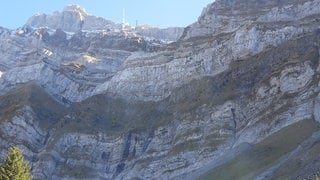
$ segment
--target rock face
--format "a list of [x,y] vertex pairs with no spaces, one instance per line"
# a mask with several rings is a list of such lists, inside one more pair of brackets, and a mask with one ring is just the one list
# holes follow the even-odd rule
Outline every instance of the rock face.
[[123,29],[130,30],[147,37],[151,38],[155,40],[172,41],[176,41],[182,34],[184,28],[176,27],[172,27],[163,29],[155,28],[148,26],[139,26],[134,28],[130,26],[126,25],[118,24],[106,19],[88,14],[84,9],[77,5],[70,5],[65,7],[62,12],[55,11],[52,15],[42,14],[37,14],[31,17],[28,21],[26,25],[31,27],[38,28],[45,27],[51,29],[61,29],[67,32],[90,31],[88,32],[97,31],[111,31]]
[[77,5],[70,5],[65,7],[62,12],[56,12],[51,15],[39,14],[35,15],[28,20],[27,25],[37,28],[43,27],[47,27],[53,29],[61,29],[65,31],[72,32],[76,32],[82,30],[89,30],[87,31],[93,30],[112,29],[117,27],[120,28],[120,24],[117,24],[113,22],[100,17],[90,16],[84,9]]
[[155,39],[157,39],[169,41],[174,41],[178,40],[181,36],[183,32],[184,29],[179,27],[171,27],[162,29],[158,28],[151,27],[146,25],[142,26],[139,26],[135,27],[135,31],[136,31],[143,36]]
[[[146,30],[117,29],[116,24],[101,19],[101,23],[94,23],[90,18],[100,21],[77,6],[69,6],[61,13],[56,13],[51,16],[43,15],[32,17],[25,27],[13,31],[0,28],[0,139],[0,154],[2,158],[9,146],[17,145],[23,149],[32,165],[32,174],[35,179],[156,179],[193,179],[216,173],[218,165],[222,170],[226,162],[233,168],[233,163],[250,162],[261,156],[263,165],[259,164],[246,174],[236,167],[232,173],[246,179],[309,178],[320,169],[319,146],[319,118],[320,28],[320,0],[297,0],[293,1],[271,0],[218,0],[205,8],[198,21],[186,28],[179,40],[170,44],[162,44],[163,36]],[[167,31],[175,40],[179,30]],[[290,137],[291,146],[285,148],[279,145],[289,142],[285,137]],[[250,158],[251,152],[258,154]],[[269,158],[263,158],[267,153]]]

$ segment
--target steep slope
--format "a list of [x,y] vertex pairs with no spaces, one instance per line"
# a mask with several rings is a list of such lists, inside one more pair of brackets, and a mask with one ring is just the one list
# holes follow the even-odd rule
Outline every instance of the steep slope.
[[[35,164],[36,169],[35,176],[40,178],[52,176],[58,178],[71,176],[79,178],[126,177],[147,177],[151,176],[174,177],[178,174],[202,167],[209,163],[208,158],[216,159],[222,155],[229,156],[223,152],[243,140],[239,137],[249,133],[245,142],[255,141],[290,123],[305,119],[313,119],[313,105],[314,97],[318,92],[316,83],[310,83],[293,93],[310,94],[304,97],[291,95],[286,92],[281,92],[270,97],[260,97],[259,89],[264,87],[262,82],[267,83],[292,66],[304,68],[305,61],[314,67],[318,66],[319,55],[310,39],[315,39],[314,34],[301,38],[277,48],[271,48],[262,54],[240,62],[252,64],[252,68],[248,69],[246,65],[232,64],[230,71],[220,74],[213,78],[209,77],[193,81],[189,84],[175,90],[170,98],[158,103],[146,102],[126,102],[126,100],[114,99],[108,95],[98,95],[82,102],[71,106],[65,115],[56,125],[51,132],[46,145]],[[293,49],[302,53],[295,58],[302,60],[297,62],[289,56]],[[255,112],[249,113],[251,107],[243,108],[251,102]],[[301,42],[305,44],[304,51],[299,50]],[[294,115],[295,121],[291,114],[296,112],[300,115]],[[274,103],[279,104],[277,108],[273,109]],[[245,122],[253,118],[257,122],[253,124],[253,120]],[[87,159],[95,163],[88,164]],[[40,98],[47,102],[47,98]],[[270,58],[275,53],[276,57]],[[253,74],[256,79],[251,79]],[[166,168],[166,164],[172,164]]]
[[[59,30],[23,28],[15,31],[1,30],[0,46],[4,47],[2,52],[0,86],[0,134],[1,158],[9,145],[17,144],[26,151],[28,160],[32,161],[33,175],[36,179],[129,179],[136,178],[143,179],[200,178],[209,174],[215,177],[227,178],[232,176],[255,178],[307,178],[320,169],[318,151],[320,112],[319,80],[320,40],[320,0],[279,1],[273,0],[256,0],[249,1],[239,0],[217,1],[206,7],[198,21],[185,29],[183,37],[176,42],[166,45],[156,46],[135,33],[126,31],[93,33],[82,31],[72,34]],[[217,173],[226,171],[231,167],[234,171],[226,176]],[[37,85],[20,84],[32,81]],[[6,37],[14,41],[7,42]],[[281,146],[288,142],[289,146]],[[271,154],[270,158],[263,156]],[[246,173],[243,169],[251,171]]]
[[5,95],[0,97],[0,121],[1,125],[0,130],[0,135],[1,157],[3,157],[4,150],[8,149],[11,146],[18,144],[23,147],[24,151],[28,154],[28,158],[32,158],[33,153],[38,154],[46,144],[50,133],[49,132],[54,125],[62,117],[65,112],[65,107],[55,101],[44,91],[32,82],[25,84],[20,84]]
[[293,22],[304,18],[311,15],[320,13],[318,8],[319,4],[319,1],[299,0],[294,0],[290,1],[282,0],[272,0],[268,1],[262,0],[216,0],[215,5],[208,5],[203,11],[201,15],[198,19],[198,21],[186,28],[183,37],[185,40],[191,37],[200,36],[214,34],[226,33],[235,31],[245,25],[254,22],[280,22],[284,24],[288,22]]
[[[304,168],[301,165],[297,165],[293,166],[290,162],[286,162],[288,158],[291,158],[302,152],[314,151],[315,148],[309,148],[320,138],[315,133],[312,138],[312,134],[319,130],[319,124],[309,120],[304,120],[289,126],[273,134],[264,140],[255,145],[253,148],[241,154],[235,159],[216,169],[202,177],[199,179],[253,179],[257,177],[263,179],[293,178],[291,179],[300,178],[316,178],[315,174],[320,166],[315,163],[310,166],[313,168]],[[318,149],[314,152],[307,155],[308,159],[304,159],[302,163],[308,164],[310,160],[315,162],[319,158],[316,153],[320,151]],[[273,170],[281,171],[281,173],[273,174]],[[270,170],[263,174],[259,174],[266,170]],[[283,165],[284,161],[287,166],[279,167]],[[279,162],[278,164],[274,165],[274,162]],[[303,143],[303,147],[299,145]]]

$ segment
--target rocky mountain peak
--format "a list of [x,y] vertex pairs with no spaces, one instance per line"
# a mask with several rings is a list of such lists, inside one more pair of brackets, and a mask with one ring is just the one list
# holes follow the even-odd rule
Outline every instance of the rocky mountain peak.
[[82,20],[89,15],[84,8],[83,8],[78,5],[68,5],[63,9],[63,13],[76,13],[80,15],[80,19]]
[[[92,15],[86,12],[86,10],[78,5],[68,5],[61,11],[57,11],[52,14],[37,14],[33,16],[27,21],[26,25],[35,28],[40,28],[44,27],[53,30],[60,29],[67,32],[73,32],[84,31],[91,32],[95,33],[103,31],[118,32],[123,30],[122,25],[106,19],[105,18]],[[159,40],[167,42],[176,41],[181,35],[183,31],[183,27],[176,27],[161,29],[148,26],[148,28],[140,28],[143,26],[135,27],[127,26],[124,30],[140,34],[148,39],[155,40]]]
[[120,27],[120,25],[113,22],[109,20],[103,18],[90,15],[86,12],[86,10],[78,5],[68,5],[61,11],[57,11],[52,14],[38,14],[31,17],[26,24],[27,25],[35,28],[46,27],[53,29],[61,29],[65,31],[72,32],[76,32],[80,30],[85,30],[90,31],[95,30],[112,29]]
[[63,10],[64,11],[73,11],[78,12],[85,15],[89,15],[88,14],[85,9],[80,6],[81,5],[72,4],[71,5],[67,5]]

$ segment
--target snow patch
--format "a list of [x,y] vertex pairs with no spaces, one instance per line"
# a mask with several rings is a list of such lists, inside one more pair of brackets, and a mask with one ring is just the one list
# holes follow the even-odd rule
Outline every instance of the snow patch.
[[19,35],[22,35],[26,32],[22,29],[21,29],[17,31],[18,36]]
[[67,36],[66,39],[69,40],[70,40],[75,33],[74,32],[64,31],[65,32]]
[[42,51],[45,55],[50,56],[54,53],[53,52],[47,49],[42,49]]
[[87,55],[84,55],[83,57],[86,62],[90,63],[94,63],[97,59],[95,57]]

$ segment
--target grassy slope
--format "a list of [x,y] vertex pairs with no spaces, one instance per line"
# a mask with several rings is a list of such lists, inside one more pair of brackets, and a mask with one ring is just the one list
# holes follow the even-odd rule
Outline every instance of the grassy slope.
[[233,160],[219,167],[214,169],[203,176],[199,179],[218,179],[222,180],[235,179],[252,179],[273,165],[283,156],[289,153],[295,149],[298,145],[311,136],[315,131],[319,130],[319,124],[311,120],[303,120],[280,130],[254,146],[253,148],[243,153]]

